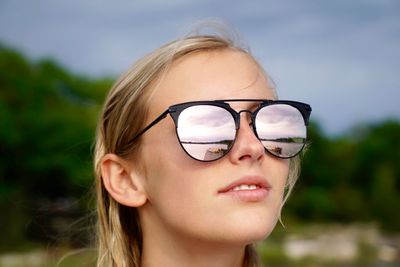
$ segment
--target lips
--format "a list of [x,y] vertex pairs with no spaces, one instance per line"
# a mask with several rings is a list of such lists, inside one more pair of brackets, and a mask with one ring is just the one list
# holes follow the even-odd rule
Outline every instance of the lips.
[[218,191],[218,194],[224,196],[229,196],[237,198],[242,201],[249,202],[258,202],[263,200],[267,197],[269,190],[270,192],[271,187],[267,180],[260,176],[246,176],[235,181],[223,188]]

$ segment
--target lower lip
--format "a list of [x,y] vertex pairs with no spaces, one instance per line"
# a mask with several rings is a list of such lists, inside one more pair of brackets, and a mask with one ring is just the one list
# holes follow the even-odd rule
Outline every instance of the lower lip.
[[240,201],[249,202],[259,202],[265,200],[268,195],[269,190],[265,188],[257,188],[259,189],[249,190],[227,191],[227,192],[220,193],[220,194],[236,198],[240,200]]

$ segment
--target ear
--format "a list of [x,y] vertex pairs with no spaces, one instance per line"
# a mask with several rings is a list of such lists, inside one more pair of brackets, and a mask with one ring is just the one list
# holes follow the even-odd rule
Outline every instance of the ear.
[[137,207],[144,205],[147,199],[147,195],[144,189],[143,178],[137,168],[135,169],[134,164],[123,159],[114,154],[106,154],[101,161],[101,172],[104,186],[111,196],[118,202],[126,206]]

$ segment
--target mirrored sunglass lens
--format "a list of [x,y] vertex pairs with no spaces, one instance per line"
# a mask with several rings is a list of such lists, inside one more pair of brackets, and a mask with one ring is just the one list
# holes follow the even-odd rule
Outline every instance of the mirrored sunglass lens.
[[223,157],[229,150],[234,140],[236,132],[234,119],[228,111],[218,106],[204,105],[198,105],[189,107],[182,111],[178,119],[177,132],[180,142],[185,151],[192,157],[198,160],[205,161],[211,161]]
[[255,123],[258,136],[266,149],[272,154],[282,158],[287,158],[292,157],[299,153],[305,145],[306,139],[306,127],[302,115],[298,109],[289,105],[283,104],[276,104],[262,108],[257,114]]

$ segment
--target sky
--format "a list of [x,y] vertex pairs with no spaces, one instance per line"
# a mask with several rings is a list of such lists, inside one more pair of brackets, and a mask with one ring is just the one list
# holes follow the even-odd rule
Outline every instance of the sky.
[[117,77],[142,56],[165,43],[185,35],[201,21],[218,19],[234,28],[250,47],[253,55],[259,60],[276,84],[279,98],[308,102],[313,108],[312,118],[316,119],[327,134],[338,135],[347,132],[354,127],[391,118],[400,120],[400,0],[283,0],[279,1],[265,0],[242,1],[232,0],[113,0],[63,0],[0,0],[0,42],[22,52],[33,60],[50,57],[74,73],[95,77],[110,76]]

